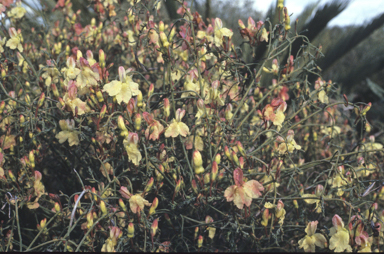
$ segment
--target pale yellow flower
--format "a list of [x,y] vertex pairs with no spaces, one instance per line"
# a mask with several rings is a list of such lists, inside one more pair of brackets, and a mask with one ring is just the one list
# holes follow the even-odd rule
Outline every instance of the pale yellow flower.
[[136,213],[140,213],[144,208],[144,206],[151,206],[151,203],[150,203],[146,200],[139,194],[134,194],[136,195],[131,196],[129,200],[130,206],[131,211],[136,214]]
[[186,137],[189,133],[189,129],[187,125],[181,121],[185,114],[185,110],[181,110],[180,107],[178,110],[177,108],[175,119],[173,119],[171,124],[168,127],[165,132],[165,137],[174,137],[174,138],[180,135],[184,137]]
[[12,49],[16,49],[16,48],[21,52],[23,52],[22,40],[23,40],[21,33],[19,35],[17,32],[15,28],[11,27],[10,29],[9,27],[9,33],[11,38],[7,41],[6,46]]
[[72,120],[66,119],[68,120],[60,120],[59,122],[60,128],[61,126],[62,131],[58,133],[55,137],[58,139],[60,144],[63,143],[68,140],[69,146],[77,145],[79,144],[79,140],[78,136],[80,133],[80,132],[75,130],[75,124],[73,118]]
[[142,157],[140,152],[138,149],[138,136],[136,133],[132,133],[132,131],[126,138],[123,142],[123,144],[127,152],[129,160],[135,165],[138,166],[140,161]]
[[119,75],[120,81],[115,80],[109,83],[104,86],[103,91],[108,93],[110,97],[111,96],[115,96],[118,103],[124,102],[128,104],[128,103],[132,97],[133,96],[135,96],[139,94],[138,84],[134,82],[133,81],[131,77],[126,75],[124,68],[124,67],[120,66],[119,69]]
[[315,246],[317,246],[321,248],[325,248],[327,243],[326,239],[323,235],[319,233],[315,233],[317,228],[318,221],[311,221],[313,222],[309,222],[305,230],[307,234],[305,237],[299,240],[299,249],[304,248],[305,253],[306,252],[315,252]]

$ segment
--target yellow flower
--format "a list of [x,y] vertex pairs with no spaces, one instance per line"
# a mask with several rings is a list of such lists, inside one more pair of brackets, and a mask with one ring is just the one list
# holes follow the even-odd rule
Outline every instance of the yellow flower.
[[68,92],[64,95],[63,100],[68,107],[70,107],[74,115],[77,107],[77,113],[78,115],[82,115],[83,114],[89,110],[87,107],[86,103],[84,102],[80,99],[76,97],[77,95],[77,86],[75,81],[70,80],[69,83]]
[[321,90],[318,94],[318,98],[320,102],[324,103],[328,103],[328,96],[327,96],[325,91],[323,90]]
[[81,133],[78,131],[74,130],[75,126],[74,120],[72,118],[71,122],[68,118],[67,120],[60,120],[59,122],[60,128],[61,126],[62,131],[58,133],[55,137],[59,140],[59,143],[63,143],[68,140],[69,146],[77,145],[79,144],[79,140],[78,135]]
[[348,229],[344,228],[344,224],[341,218],[336,214],[333,218],[332,221],[333,226],[330,230],[330,234],[329,235],[331,236],[329,249],[333,250],[336,252],[342,252],[345,250],[348,252],[352,252],[352,248],[349,244],[349,238],[350,240]]
[[88,93],[89,90],[88,87],[93,86],[97,86],[100,79],[100,77],[97,68],[90,68],[93,67],[89,64],[95,59],[88,59],[91,61],[89,61],[82,57],[82,53],[79,49],[77,52],[77,65],[80,69],[80,73],[77,76],[76,81],[79,86],[79,93],[82,94]]
[[344,194],[344,190],[343,192],[342,187],[348,185],[349,181],[350,183],[350,178],[345,176],[344,166],[339,166],[337,169],[338,171],[336,175],[328,180],[328,184],[332,184],[332,187],[337,189],[336,195],[338,196],[342,196]]
[[252,200],[261,196],[261,191],[264,191],[264,187],[259,182],[255,180],[251,180],[244,183],[243,180],[243,174],[242,169],[238,168],[234,170],[233,176],[235,184],[227,188],[224,193],[224,196],[227,200],[227,202],[233,201],[236,206],[240,209],[243,209],[244,203],[248,207],[250,207]]
[[155,140],[159,139],[160,132],[161,133],[162,133],[164,129],[163,125],[160,124],[160,122],[154,119],[152,114],[151,114],[147,112],[143,112],[143,117],[146,122],[147,122],[148,126],[145,132],[145,135],[147,139],[151,140],[151,139],[155,141]]
[[177,108],[175,119],[173,119],[172,123],[169,125],[165,132],[165,137],[176,137],[179,135],[186,137],[189,133],[189,129],[187,125],[181,121],[185,114],[185,110],[181,110],[180,107],[178,110]]
[[128,104],[128,103],[132,97],[138,95],[139,91],[137,83],[133,82],[131,77],[126,75],[124,68],[124,67],[120,66],[119,69],[119,77],[120,81],[115,80],[109,83],[104,86],[103,91],[108,93],[110,97],[111,96],[116,96],[116,100],[120,105],[122,101]]
[[[190,96],[195,97],[200,91],[200,87],[199,83],[194,83],[192,78],[188,75],[186,79],[186,82],[184,82],[184,91],[187,91],[183,93],[181,97],[183,98],[186,97]],[[195,92],[190,92],[190,91],[194,91]]]
[[221,19],[217,18],[215,20],[214,36],[214,42],[217,47],[221,46],[222,44],[222,40],[224,36],[231,38],[233,34],[234,33],[227,28],[223,27],[223,25]]
[[19,5],[13,8],[7,13],[9,18],[21,19],[25,14],[26,13],[26,9],[25,8],[20,5],[22,4],[17,4]]
[[59,76],[60,72],[58,70],[54,65],[51,60],[47,60],[47,66],[40,65],[40,69],[43,69],[44,67],[44,73],[40,76],[45,79],[45,85],[49,87],[52,83],[57,83],[59,80]]
[[285,119],[285,116],[283,112],[284,111],[278,110],[273,121],[273,123],[276,127],[277,125],[277,129],[280,130]]
[[131,211],[136,214],[136,213],[140,213],[144,208],[144,205],[149,206],[151,206],[151,203],[150,203],[146,200],[139,194],[134,194],[136,195],[131,196],[129,200],[130,206]]
[[4,51],[3,45],[4,46],[6,41],[6,37],[5,37],[1,39],[1,36],[0,39],[0,53],[3,53]]
[[135,133],[130,132],[129,134],[123,142],[123,144],[127,152],[129,160],[135,165],[138,166],[140,161],[142,157],[140,152],[138,149],[138,135]]
[[9,33],[11,38],[8,40],[6,46],[12,49],[16,49],[16,48],[21,52],[23,52],[22,41],[22,37],[21,32],[19,35],[17,32],[15,28],[11,27],[10,29],[9,27]]
[[103,3],[104,7],[107,7],[109,5],[113,5],[114,3],[118,3],[117,0],[104,0]]
[[66,60],[66,65],[67,67],[61,70],[64,75],[64,77],[70,79],[74,79],[80,74],[81,70],[77,68],[76,67],[76,62],[74,58],[72,57],[68,57],[67,62]]
[[278,150],[280,154],[284,154],[288,151],[290,153],[291,153],[295,150],[300,150],[301,148],[301,146],[297,144],[293,138],[294,136],[294,132],[293,130],[289,130],[286,139],[286,143],[285,140],[280,136],[275,140],[279,143]]
[[[300,196],[304,198],[307,197],[312,197],[315,199],[304,199],[304,201],[308,204],[316,204],[315,210],[317,214],[322,212],[322,208],[320,204],[321,199],[319,199],[321,196],[323,192],[324,186],[320,185],[319,185],[316,187],[315,194],[304,194]],[[330,195],[325,195],[323,196],[324,200],[326,200],[332,198],[332,194],[328,194]]]
[[299,249],[304,248],[305,253],[306,252],[315,252],[315,246],[317,246],[321,248],[325,248],[327,243],[326,239],[323,235],[319,233],[315,233],[317,228],[318,221],[311,221],[313,222],[309,222],[305,230],[307,234],[305,237],[299,240]]
[[320,132],[326,135],[330,135],[328,136],[333,137],[336,135],[340,134],[341,130],[341,128],[337,126],[329,127],[321,126],[321,130]]
[[284,222],[285,217],[286,213],[285,209],[284,208],[284,203],[280,200],[279,200],[277,205],[273,205],[272,203],[268,202],[265,203],[264,207],[268,209],[276,208],[275,209],[275,215],[278,220],[279,218],[279,223],[281,226]]

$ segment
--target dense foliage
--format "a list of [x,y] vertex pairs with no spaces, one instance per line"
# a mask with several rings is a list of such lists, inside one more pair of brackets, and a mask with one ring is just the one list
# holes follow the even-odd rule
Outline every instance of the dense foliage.
[[[3,13],[0,47],[1,56],[0,107],[0,145],[1,251],[250,251],[370,251],[383,249],[383,145],[376,140],[366,116],[371,104],[349,102],[346,96],[341,96],[337,85],[320,77],[316,61],[323,54],[292,26],[287,9],[280,0],[276,8],[279,18],[274,25],[268,21],[238,20],[238,31],[227,29],[219,17],[205,22],[197,12],[193,13],[184,2],[178,0],[180,18],[174,23],[163,23],[159,10],[163,1],[138,1],[97,0],[89,1],[95,15],[87,25],[81,24],[82,11],[73,12],[71,0],[59,0],[52,11],[54,20],[44,19],[44,25],[25,30],[27,11],[19,1],[1,0],[0,9]],[[267,52],[265,58],[255,64],[246,64],[240,50],[230,42],[234,33],[239,33],[255,55],[260,48]],[[304,42],[297,54],[292,55],[292,45],[297,39]],[[308,75],[318,75],[316,82],[309,83]]]

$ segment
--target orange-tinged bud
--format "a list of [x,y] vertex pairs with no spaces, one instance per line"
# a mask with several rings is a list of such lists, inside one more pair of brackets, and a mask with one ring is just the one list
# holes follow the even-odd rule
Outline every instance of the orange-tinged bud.
[[52,91],[54,95],[56,98],[60,97],[59,92],[56,85],[55,84],[51,84]]
[[212,184],[214,182],[215,182],[218,175],[218,165],[216,161],[215,160],[212,164],[211,179]]
[[164,98],[163,102],[164,104],[164,115],[167,117],[171,116],[170,115],[170,103],[168,98]]
[[2,113],[5,107],[5,101],[1,101],[0,106],[0,115]]
[[209,184],[210,182],[210,175],[211,174],[207,173],[204,175],[204,184]]
[[299,207],[297,200],[293,200],[293,201],[294,206],[297,210]]
[[100,111],[99,119],[100,117],[100,119],[104,118],[105,114],[107,110],[107,108],[106,104],[104,104]]
[[122,199],[120,198],[118,202],[120,207],[121,207],[123,211],[127,211],[127,208]]
[[144,190],[145,193],[149,192],[152,187],[154,182],[154,178],[152,177],[151,177],[146,186]]
[[232,151],[231,155],[232,161],[236,164],[234,165],[239,166],[240,165],[239,160],[235,151]]
[[20,115],[19,118],[19,120],[21,124],[25,122],[25,119],[24,115]]
[[65,103],[63,99],[59,97],[59,102],[62,107],[66,106],[65,105]]
[[31,168],[35,168],[35,157],[33,151],[30,151],[29,154],[29,159],[31,167]]
[[143,108],[143,96],[141,91],[139,89],[139,91],[136,98],[137,98],[137,107],[141,108],[142,106]]
[[135,129],[136,131],[140,131],[141,127],[142,118],[141,114],[136,114],[135,116],[134,123]]
[[54,207],[54,208],[57,214],[58,213],[62,210],[61,209],[60,206],[58,202],[55,202]]
[[128,225],[128,232],[127,237],[129,238],[133,238],[134,236],[135,228],[134,230],[134,225],[131,221]]
[[195,150],[193,154],[193,163],[195,174],[200,174],[204,172],[204,168],[202,166],[203,164],[202,157],[199,151],[197,150]]
[[240,18],[238,21],[238,24],[241,29],[245,29],[246,28],[242,20]]
[[87,228],[90,229],[93,225],[93,216],[92,212],[90,212],[86,215],[87,223]]
[[199,231],[199,227],[195,227],[194,237],[194,241],[196,239]]
[[103,215],[106,215],[108,213],[107,210],[105,202],[102,200],[100,202],[100,210],[101,210]]
[[12,182],[16,182],[16,178],[10,169],[9,171],[8,169],[8,175],[12,181]]
[[105,54],[103,50],[101,48],[99,51],[99,63],[101,68],[104,68],[105,66]]
[[237,141],[237,147],[241,155],[245,157],[246,155],[246,154],[241,142],[239,141]]
[[164,32],[165,26],[164,27],[164,23],[165,22],[161,21],[159,23],[159,30],[160,32]]
[[1,71],[1,77],[4,78],[5,78],[7,74],[5,70],[3,68]]
[[164,32],[160,32],[160,39],[162,43],[163,47],[168,48],[170,44],[168,41],[166,34]]
[[104,101],[104,99],[102,94],[101,91],[97,91],[96,93],[96,97],[97,97],[99,103],[105,102]]
[[225,146],[224,148],[224,152],[226,156],[228,159],[228,160],[232,161],[232,159],[230,151],[228,147],[229,146]]
[[198,248],[201,248],[203,244],[203,239],[204,239],[202,235],[199,235],[198,240]]
[[152,84],[149,86],[148,95],[148,99],[150,99],[154,91],[154,84]]
[[[95,194],[97,193],[95,188],[93,187],[92,186],[91,192]],[[97,195],[92,195],[95,201],[99,200],[98,199]]]
[[45,93],[42,93],[39,98],[38,103],[38,107],[42,107],[43,104],[45,99]]
[[243,157],[240,157],[239,160],[240,168],[243,169],[244,167],[245,162]]
[[154,214],[159,202],[157,197],[155,197],[150,208],[149,212],[149,216]]
[[158,219],[155,219],[152,224],[151,227],[151,236],[154,237],[157,231],[158,227]]
[[220,154],[216,154],[215,158],[215,162],[218,164],[220,164],[221,160],[221,155]]
[[195,180],[193,178],[192,183],[192,188],[195,194],[198,194],[198,188]]
[[43,229],[46,225],[47,220],[45,217],[42,221],[41,219],[40,226],[40,228]]

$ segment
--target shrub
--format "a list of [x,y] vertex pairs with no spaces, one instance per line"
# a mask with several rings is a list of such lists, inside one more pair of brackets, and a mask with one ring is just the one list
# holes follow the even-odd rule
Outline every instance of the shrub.
[[[365,116],[371,105],[335,100],[338,96],[337,84],[320,78],[313,85],[307,81],[308,75],[319,73],[315,61],[322,53],[291,26],[287,8],[279,1],[280,20],[267,31],[262,21],[256,22],[250,17],[246,25],[239,19],[239,31],[231,31],[217,18],[207,23],[180,1],[180,19],[166,25],[158,14],[161,1],[91,1],[97,17],[84,27],[80,24],[81,12],[73,13],[71,1],[58,1],[53,10],[54,24],[26,29],[28,18],[24,7],[12,1],[2,1],[1,9],[5,15],[1,22],[9,25],[8,32],[2,30],[1,53],[0,194],[3,204],[1,212],[1,251],[230,251],[304,250],[369,251],[381,248],[384,213],[381,209],[384,189],[381,185],[382,145],[375,140]],[[239,57],[240,49],[232,46],[231,37],[238,32],[256,53],[257,47],[268,47],[268,56],[253,69]],[[299,38],[305,41],[298,56],[290,55],[291,44]],[[287,64],[279,66],[279,59],[287,55]],[[355,130],[354,125],[361,125],[360,132]]]

